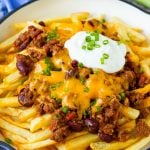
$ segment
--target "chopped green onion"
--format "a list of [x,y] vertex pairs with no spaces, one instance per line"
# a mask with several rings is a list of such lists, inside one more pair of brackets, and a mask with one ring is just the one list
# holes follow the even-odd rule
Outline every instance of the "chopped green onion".
[[62,84],[62,82],[58,82],[58,83],[50,85],[50,89],[52,90],[56,90],[56,88],[60,87]]
[[78,67],[83,68],[84,66],[82,62],[79,62],[78,65]]
[[98,43],[97,45],[96,43],[95,48],[97,48],[101,47]]
[[121,92],[120,94],[119,92],[120,98],[121,100],[125,100],[126,96],[125,92]]
[[101,23],[105,23],[106,21],[106,19],[104,17],[101,21]]
[[51,69],[47,67],[44,71],[43,69],[43,74],[49,76],[51,75],[50,70]]
[[12,140],[8,138],[5,138],[5,142],[9,144],[12,144]]
[[95,46],[95,42],[96,41],[92,40],[89,42],[89,46],[90,45],[94,47]]
[[145,72],[144,71],[144,68],[142,67],[140,67],[138,72],[141,73]]
[[108,59],[109,57],[110,56],[106,53],[103,53],[103,57],[104,59]]
[[51,93],[51,98],[54,99],[56,98],[56,94],[55,93]]
[[63,102],[62,101],[62,99],[60,98],[56,98],[56,102],[59,103]]
[[83,84],[84,85],[86,81],[85,77],[80,77],[80,81],[82,85]]
[[96,103],[96,99],[95,99],[91,101],[90,106],[94,106]]
[[87,47],[88,50],[93,50],[94,48],[92,45],[88,44]]
[[83,113],[84,117],[87,117],[89,114],[88,110],[84,110]]
[[55,114],[54,117],[56,119],[60,119],[62,117],[58,114]]
[[100,58],[100,63],[103,64],[104,64],[105,59],[103,58],[104,57]]
[[86,36],[85,40],[87,41],[85,42],[90,42],[91,41],[91,37],[90,36]]
[[103,43],[105,45],[109,43],[109,41],[108,40],[104,40]]
[[65,87],[64,90],[65,93],[69,92],[69,88],[67,87]]
[[84,92],[88,93],[90,90],[88,87],[85,87],[84,90]]
[[83,49],[85,50],[86,49],[86,45],[83,45],[82,48]]
[[64,111],[62,112],[66,114],[68,112],[69,108],[66,106],[62,107],[61,110]]
[[57,28],[48,33],[47,40],[47,41],[51,41],[50,40],[58,38],[59,36],[57,32]]
[[101,106],[97,106],[96,108],[97,112],[101,112],[102,108]]

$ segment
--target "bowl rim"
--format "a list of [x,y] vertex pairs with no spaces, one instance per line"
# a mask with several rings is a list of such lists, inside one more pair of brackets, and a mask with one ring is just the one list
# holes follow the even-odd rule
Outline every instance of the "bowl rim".
[[[23,8],[28,5],[38,1],[39,0],[34,0],[30,1],[22,5],[9,13],[1,19],[0,20],[0,24],[1,24],[11,16],[19,10]],[[129,5],[139,10],[140,11],[146,13],[144,14],[149,14],[149,12],[144,9],[144,8],[139,5],[135,5],[135,4],[131,2],[133,1],[130,2],[126,0],[118,0],[122,2],[122,3],[126,3],[124,4]]]

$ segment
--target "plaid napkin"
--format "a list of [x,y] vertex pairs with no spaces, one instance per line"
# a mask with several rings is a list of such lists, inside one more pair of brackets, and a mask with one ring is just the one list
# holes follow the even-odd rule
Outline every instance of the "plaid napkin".
[[0,0],[0,19],[1,19],[5,16],[10,12],[24,4],[30,1],[31,0]]

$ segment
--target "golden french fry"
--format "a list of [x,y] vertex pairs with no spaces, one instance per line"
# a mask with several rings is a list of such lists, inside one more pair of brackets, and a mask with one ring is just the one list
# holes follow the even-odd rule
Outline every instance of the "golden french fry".
[[30,137],[29,135],[28,140],[30,142],[35,142],[39,141],[44,140],[50,137],[52,133],[48,127],[47,129],[45,129],[38,131],[34,133],[30,133]]
[[[124,142],[118,142],[120,141],[116,142],[116,141],[110,143],[102,142],[98,142],[90,144],[91,149],[94,150],[120,150],[125,148],[133,144],[140,139],[138,138],[133,138],[135,139],[131,139]],[[133,148],[132,150],[134,150]]]
[[13,108],[9,107],[7,108],[0,108],[0,113],[6,115],[8,115],[14,117],[18,117],[19,115],[22,111],[21,109]]
[[18,107],[22,105],[18,102],[18,98],[16,97],[3,97],[5,98],[0,98],[0,107]]
[[42,128],[42,129],[48,127],[50,124],[52,115],[50,114],[45,114],[45,115],[38,117],[34,119],[30,122],[30,131],[33,132],[34,132]]
[[18,135],[14,134],[13,134],[10,132],[6,130],[2,130],[2,132],[4,136],[9,138],[10,139],[14,142],[21,143],[27,143],[28,141],[24,138]]
[[146,59],[140,62],[143,69],[147,76],[150,77],[150,67],[149,69],[150,63],[150,58]]
[[81,150],[85,150],[90,144],[90,143],[98,141],[99,139],[98,135],[94,134],[85,134],[87,135],[80,136],[76,138],[70,139],[72,140],[67,141],[63,144],[58,145],[58,146],[56,145],[58,149],[59,150],[76,150],[77,148]]
[[150,107],[150,97],[145,98],[147,99],[142,100],[140,104],[138,104],[140,105],[136,107],[141,109]]
[[35,143],[25,144],[20,145],[20,149],[28,150],[32,150],[44,147],[52,145],[56,143],[55,141],[48,139],[47,140],[41,141]]
[[130,107],[122,106],[121,107],[120,111],[127,117],[131,119],[135,119],[138,118],[138,117],[140,113],[140,111],[136,109]]
[[27,110],[25,109],[26,110],[22,110],[22,112],[18,115],[19,121],[24,122],[31,118],[36,116],[37,112],[37,111],[36,107],[30,107],[32,108],[28,108]]
[[30,132],[28,130],[24,129],[21,128],[11,124],[11,123],[8,122],[0,118],[0,127],[12,133],[23,137],[27,139],[29,136],[30,138]]
[[[126,149],[127,150],[140,150],[150,142],[150,136],[149,136],[147,137],[146,137],[142,139],[136,143]],[[131,144],[130,143],[130,145],[131,145]]]
[[3,80],[4,83],[10,84],[14,83],[18,81],[22,78],[22,75],[18,72],[20,71],[17,71],[5,77]]
[[121,126],[120,129],[126,131],[130,132],[131,131],[135,129],[136,125],[136,124],[135,120],[132,120],[128,122]]
[[[2,116],[0,115],[1,118],[9,123],[11,123],[13,125],[20,127],[20,128],[29,129],[29,123],[21,123],[17,121],[19,120],[13,120],[8,117],[4,116]],[[18,118],[17,117],[17,119],[18,119]]]

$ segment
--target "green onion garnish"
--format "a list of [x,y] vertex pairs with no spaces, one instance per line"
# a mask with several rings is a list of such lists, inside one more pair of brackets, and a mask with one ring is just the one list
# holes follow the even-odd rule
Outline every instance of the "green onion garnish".
[[86,49],[86,45],[83,45],[82,48],[84,51]]
[[101,106],[97,106],[96,108],[97,112],[99,112],[103,109],[102,108]]
[[95,99],[91,101],[90,106],[94,106],[96,103],[96,99]]
[[78,65],[78,67],[83,68],[84,66],[82,62],[79,62]]
[[84,92],[88,93],[90,90],[88,87],[85,87],[84,90]]
[[121,92],[120,94],[119,92],[120,98],[121,100],[125,100],[126,96],[125,92]]
[[110,56],[106,53],[104,53],[103,56],[104,59],[108,59],[109,57]]
[[57,32],[57,28],[55,28],[55,29],[48,33],[47,37],[47,41],[51,41],[50,40],[58,38],[59,36]]
[[84,85],[86,81],[85,77],[80,77],[80,81],[82,85],[83,84]]
[[103,58],[104,57],[100,58],[100,63],[103,64],[104,64],[105,59]]
[[61,103],[62,99],[60,98],[56,98],[56,102],[59,103]]
[[85,40],[87,41],[85,42],[90,42],[91,40],[91,36],[86,36]]
[[103,43],[105,45],[109,43],[109,41],[108,40],[104,40]]
[[66,106],[65,106],[60,109],[66,114],[68,112],[69,108]]

